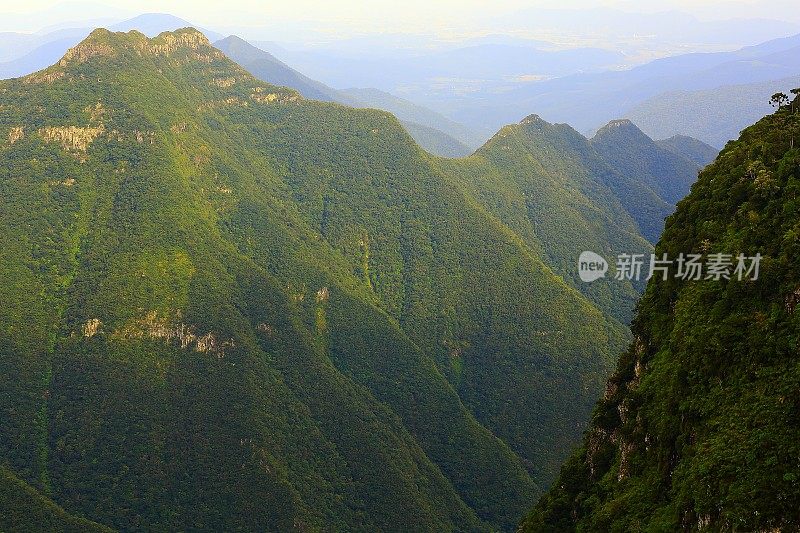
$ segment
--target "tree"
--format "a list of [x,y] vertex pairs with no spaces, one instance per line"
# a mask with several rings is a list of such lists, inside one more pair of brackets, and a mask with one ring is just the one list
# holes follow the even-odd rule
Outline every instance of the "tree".
[[778,92],[773,95],[770,100],[770,104],[775,107],[779,110],[788,103],[789,99],[787,95],[782,92]]
[[800,105],[800,88],[795,88],[790,91],[790,92],[794,97],[794,99],[791,103],[791,105],[792,109],[796,111]]

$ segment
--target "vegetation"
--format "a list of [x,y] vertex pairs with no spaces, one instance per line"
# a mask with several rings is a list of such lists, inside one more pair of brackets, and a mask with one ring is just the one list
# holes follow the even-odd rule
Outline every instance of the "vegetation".
[[61,508],[21,480],[5,467],[0,466],[0,528],[4,531],[48,531],[56,533],[101,532],[111,531],[109,529],[87,520],[74,517],[68,514]]
[[687,158],[692,161],[701,169],[715,160],[719,151],[711,146],[696,139],[683,135],[674,135],[667,139],[656,141],[656,144],[661,148],[672,152],[677,155]]
[[320,82],[313,80],[294,70],[267,52],[255,47],[237,36],[230,36],[214,43],[215,46],[257,78],[273,85],[284,86],[297,90],[303,97],[319,101],[334,102],[353,107],[378,109],[390,112],[397,116],[406,130],[419,145],[431,153],[446,157],[460,157],[468,155],[473,151],[472,146],[480,145],[481,137],[462,125],[456,123],[430,110],[376,89],[358,89],[336,90]]
[[[519,124],[505,127],[472,157],[461,161],[442,161],[439,166],[468,188],[469,193],[486,209],[520,236],[530,248],[570,285],[577,289],[608,314],[625,323],[630,321],[641,287],[625,282],[588,284],[580,282],[575,266],[577,258],[583,251],[592,250],[611,259],[620,253],[650,253],[652,248],[641,235],[644,228],[656,235],[669,211],[669,206],[644,185],[638,184],[610,167],[583,136],[567,125],[554,125],[532,115]],[[629,214],[628,207],[636,216]]]
[[[702,167],[683,155],[662,148],[628,120],[619,120],[612,122],[600,129],[592,139],[592,146],[617,170],[638,183],[645,185],[667,204],[673,206],[687,195],[692,184],[696,181],[698,173]],[[661,234],[660,230],[654,235],[647,235],[655,242]]]
[[[404,530],[427,531],[512,529],[578,438],[616,353],[627,340],[627,329],[564,281],[535,246],[472,196],[471,185],[444,162],[423,152],[388,113],[304,100],[295,91],[262,83],[225,57],[193,29],[163,34],[156,38],[98,30],[54,66],[22,79],[0,81],[0,274],[0,354],[0,461],[16,476],[70,513],[121,530]],[[628,220],[628,240],[646,245]]]
[[799,400],[800,366],[797,347],[800,340],[800,271],[796,262],[800,252],[800,151],[792,141],[800,132],[800,119],[791,106],[785,105],[742,133],[739,140],[729,143],[714,163],[705,169],[689,195],[669,220],[655,253],[676,257],[681,253],[725,253],[763,256],[757,281],[652,279],[640,304],[633,328],[635,340],[622,358],[595,411],[583,444],[562,467],[559,479],[524,521],[522,531],[660,531],[689,530],[730,531],[793,531],[800,528],[800,464]]

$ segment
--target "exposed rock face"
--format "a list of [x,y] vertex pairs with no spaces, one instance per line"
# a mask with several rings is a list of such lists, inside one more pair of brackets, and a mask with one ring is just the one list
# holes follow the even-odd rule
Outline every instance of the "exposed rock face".
[[297,94],[287,93],[265,93],[262,87],[253,88],[250,98],[255,101],[261,103],[287,103],[299,101],[299,97]]
[[50,186],[60,186],[71,187],[75,185],[77,181],[73,178],[67,178],[63,180],[56,180],[48,182]]
[[113,47],[107,44],[98,42],[87,42],[85,41],[68,50],[67,52],[59,62],[59,65],[63,67],[71,63],[83,63],[94,57],[100,56],[111,57],[115,56],[115,51]]
[[135,320],[114,332],[112,336],[125,339],[158,339],[168,342],[174,342],[183,349],[192,348],[198,352],[215,354],[219,357],[223,357],[226,349],[234,347],[234,343],[232,339],[221,341],[211,331],[200,335],[196,334],[193,327],[180,321],[181,313],[175,313],[175,320],[161,316],[155,311],[151,311],[141,318]]
[[[137,50],[141,52],[145,52],[160,56],[169,56],[179,49],[189,49],[197,51],[206,47],[208,50],[207,56],[219,58],[224,57],[222,53],[212,48],[209,41],[200,31],[193,30],[177,33],[167,33],[160,35],[154,39],[137,44]],[[203,59],[196,56],[195,59]]]
[[82,329],[84,337],[90,338],[97,334],[100,330],[102,326],[102,321],[97,318],[93,318],[86,321]]
[[39,133],[46,142],[60,142],[63,148],[68,151],[86,152],[89,146],[94,139],[105,131],[103,124],[97,127],[80,127],[76,126],[54,127],[46,127],[39,130]]
[[64,77],[65,73],[62,71],[54,71],[48,72],[39,72],[31,74],[23,78],[23,83],[28,84],[51,83]]
[[232,86],[236,83],[236,79],[233,77],[226,78],[216,78],[211,80],[208,84],[222,88],[227,88]]
[[13,144],[24,137],[24,127],[20,126],[12,127],[9,132],[8,139],[10,144]]
[[328,287],[323,287],[317,291],[315,299],[317,303],[320,303],[328,301],[329,297],[330,296]]

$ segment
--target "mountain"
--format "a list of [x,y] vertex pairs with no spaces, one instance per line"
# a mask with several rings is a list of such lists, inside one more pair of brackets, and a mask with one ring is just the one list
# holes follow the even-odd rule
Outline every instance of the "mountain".
[[758,120],[772,110],[769,101],[773,94],[780,91],[788,93],[789,89],[800,86],[800,74],[784,79],[748,84],[728,85],[711,89],[690,91],[673,91],[657,95],[637,105],[626,114],[647,133],[656,138],[670,136],[680,132],[696,137],[716,147],[722,147],[730,140],[737,138],[741,130]]
[[[467,186],[471,194],[480,204],[522,237],[528,246],[544,259],[554,271],[608,314],[625,323],[630,321],[640,288],[628,282],[598,283],[588,284],[580,281],[575,268],[576,260],[583,251],[594,251],[609,257],[624,253],[650,254],[652,248],[642,235],[642,228],[658,233],[671,208],[645,186],[629,180],[608,165],[583,136],[567,125],[548,123],[533,114],[518,124],[506,126],[472,156],[464,160],[442,162],[440,166]],[[654,211],[652,220],[644,220],[628,212],[631,207],[642,213],[648,206]]]
[[[469,180],[483,175],[484,165],[432,157],[419,148],[390,113],[304,99],[295,91],[259,81],[190,28],[155,37],[97,30],[51,67],[22,78],[0,81],[0,228],[0,299],[0,461],[22,480],[70,514],[117,529],[220,530],[511,530],[578,439],[614,357],[629,338],[625,327],[562,278],[536,248],[472,196]],[[603,182],[581,175],[582,186],[594,193],[569,207],[586,214],[596,228],[611,223],[627,228],[627,243],[647,245],[630,220],[606,221],[589,198],[614,199]],[[493,168],[491,178],[507,183],[521,168]],[[551,220],[529,218],[533,230],[553,233]],[[551,182],[571,189],[568,173],[553,172]],[[556,152],[540,164],[562,161]],[[518,159],[536,164],[527,152]]]
[[37,48],[48,43],[65,39],[75,39],[75,43],[88,36],[88,31],[83,28],[62,28],[53,30],[45,30],[36,33],[0,32],[0,64],[15,60],[24,56],[30,53]]
[[[709,114],[696,106],[687,111],[675,106],[652,108],[645,122],[642,113],[631,114],[634,109],[650,99],[657,99],[668,93],[683,91],[712,91],[709,96],[717,94],[718,104],[709,109],[732,115],[727,124],[740,124],[741,118],[734,113],[739,107],[728,108],[717,89],[735,85],[770,82],[796,76],[800,73],[800,34],[729,52],[695,53],[659,59],[631,69],[581,73],[526,83],[507,84],[502,91],[488,92],[479,91],[435,94],[430,91],[419,93],[411,91],[408,95],[426,106],[443,112],[452,119],[472,127],[497,127],[525,116],[533,109],[546,120],[568,123],[580,131],[590,131],[611,120],[621,117],[632,118],[638,124],[647,124],[646,131],[655,137],[668,137],[675,134],[686,134],[720,147],[730,138],[735,138],[738,130],[731,137],[722,139],[712,128],[706,128],[702,120],[695,120],[694,111],[700,111],[701,118]],[[650,124],[676,124],[674,115],[679,118],[682,129],[649,129]]]
[[28,53],[22,56],[0,64],[0,78],[5,78],[18,77],[42,69],[56,61],[62,56],[66,50],[81,40],[87,34],[83,33],[78,36],[72,36],[53,40],[39,46]]
[[387,92],[372,88],[351,88],[338,91],[358,102],[358,107],[367,107],[384,110],[393,114],[405,122],[409,122],[425,126],[442,132],[466,146],[470,150],[467,155],[486,142],[489,137],[476,132],[469,128],[425,107],[418,105]]
[[424,148],[433,154],[449,157],[460,157],[468,155],[480,142],[480,137],[465,127],[447,119],[443,116],[377,89],[362,89],[336,90],[320,82],[311,79],[296,71],[270,54],[235,36],[230,36],[222,40],[215,42],[214,45],[258,78],[269,83],[294,89],[306,98],[339,103],[353,107],[381,109],[393,113],[399,118],[410,135]]
[[[60,59],[69,48],[74,46],[82,40],[91,32],[92,28],[63,28],[41,34],[21,34],[10,32],[0,34],[0,44],[6,51],[1,57],[7,57],[6,61],[0,62],[0,79],[23,76],[47,67]],[[135,29],[152,38],[162,32],[190,26],[189,22],[169,14],[147,13],[109,26],[112,31],[128,31]],[[203,29],[205,34],[214,39],[218,39],[223,36]]]
[[713,147],[697,139],[684,135],[675,135],[671,137],[657,141],[656,144],[662,149],[670,151],[674,154],[688,159],[696,164],[701,169],[713,162],[718,155],[719,151]]
[[356,99],[350,99],[341,93],[296,71],[267,52],[257,48],[241,38],[232,35],[214,42],[214,46],[220,50],[247,70],[256,77],[271,84],[293,88],[306,98],[316,100],[330,102],[337,102],[355,107]]
[[632,328],[636,339],[624,355],[597,406],[583,444],[563,466],[560,477],[523,523],[522,531],[704,530],[715,531],[792,531],[800,528],[800,483],[798,424],[800,375],[797,347],[800,331],[796,310],[800,297],[800,274],[796,259],[800,250],[797,228],[800,210],[797,199],[799,154],[794,141],[800,137],[800,99],[744,130],[739,140],[729,143],[714,163],[707,167],[690,193],[670,219],[655,252],[673,259],[688,253],[706,254],[761,255],[759,272],[729,279],[682,280],[676,276],[651,279]]
[[[214,44],[260,79],[270,83],[295,89],[307,98],[324,101],[337,102],[355,107],[367,107],[387,110],[397,115],[417,142],[429,152],[446,157],[462,157],[472,152],[485,138],[435,112],[384,92],[370,89],[351,89],[347,91],[337,91],[294,70],[270,54],[251,45],[242,39],[232,35],[223,39],[220,34],[203,30],[205,34],[216,40]],[[59,60],[69,48],[75,45],[89,33],[90,29],[75,28],[58,30],[41,36],[30,37],[26,34],[16,34],[9,32],[0,35],[0,43],[5,43],[6,48],[17,48],[32,42],[42,43],[24,54],[0,63],[0,78],[20,77],[44,68]],[[166,14],[151,13],[141,15],[110,26],[113,31],[125,31],[136,30],[152,37],[162,32],[190,26],[185,20]]]
[[668,204],[675,205],[685,196],[696,179],[701,167],[693,161],[673,151],[662,148],[628,119],[614,120],[599,130],[591,140],[592,146],[615,168],[640,183],[645,184]]
[[414,139],[420,146],[430,153],[448,158],[458,158],[467,156],[473,152],[474,150],[465,144],[441,131],[434,128],[403,120],[401,123],[405,129]]
[[43,530],[62,533],[73,532],[108,532],[113,531],[95,523],[69,515],[64,510],[23,481],[17,477],[5,467],[0,466],[0,527],[5,531],[39,531]]

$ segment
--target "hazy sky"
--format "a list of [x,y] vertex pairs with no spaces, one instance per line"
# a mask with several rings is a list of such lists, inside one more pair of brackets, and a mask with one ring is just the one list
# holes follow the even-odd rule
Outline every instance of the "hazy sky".
[[252,0],[228,0],[224,1],[180,0],[166,2],[157,0],[119,0],[112,2],[59,2],[48,0],[32,0],[16,1],[0,0],[0,30],[32,31],[71,20],[80,20],[124,17],[147,12],[162,12],[174,14],[200,25],[223,27],[273,26],[278,24],[307,25],[318,31],[330,31],[342,34],[378,31],[435,32],[458,30],[466,31],[480,29],[482,24],[503,14],[530,8],[564,8],[611,7],[634,12],[653,12],[669,10],[680,10],[704,18],[714,19],[740,17],[755,17],[800,22],[800,11],[795,0],[667,0],[657,2],[621,0],[488,0],[342,0],[338,1],[282,0],[263,2]]

